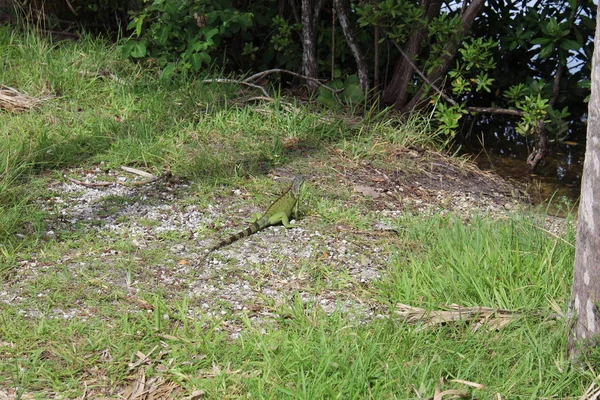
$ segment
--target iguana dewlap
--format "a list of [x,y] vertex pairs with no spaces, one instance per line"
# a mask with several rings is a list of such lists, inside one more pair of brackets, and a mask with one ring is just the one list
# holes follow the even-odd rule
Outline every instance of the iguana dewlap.
[[262,215],[255,215],[249,226],[245,229],[224,239],[208,250],[210,252],[217,250],[240,239],[251,235],[269,226],[280,223],[287,228],[292,228],[296,226],[288,222],[290,218],[297,218],[298,214],[298,210],[299,200],[304,180],[303,176],[296,176],[291,185],[278,199],[274,201]]

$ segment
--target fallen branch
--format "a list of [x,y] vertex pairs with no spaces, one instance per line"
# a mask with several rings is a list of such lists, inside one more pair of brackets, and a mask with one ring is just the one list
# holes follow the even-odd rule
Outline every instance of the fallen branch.
[[127,172],[128,172],[141,176],[148,178],[156,178],[156,176],[150,173],[137,169],[131,167],[121,166],[121,169]]
[[[524,312],[484,307],[464,307],[454,304],[450,305],[448,310],[435,310],[429,311],[424,309],[403,304],[398,304],[396,314],[403,318],[406,322],[414,324],[422,323],[418,330],[451,323],[462,322],[474,322],[472,329],[473,333],[485,325],[490,329],[500,330],[518,318],[526,314]],[[560,314],[553,314],[548,317],[554,319],[560,319]],[[540,312],[535,312],[532,314],[541,317],[545,315]]]
[[487,107],[467,107],[467,111],[474,113],[487,113],[496,114],[511,115],[521,117],[525,114],[522,111],[510,109],[501,108]]
[[265,96],[270,98],[272,96],[269,96],[268,92],[261,86],[247,82],[233,79],[218,78],[216,79],[208,79],[201,81],[204,83],[224,83],[239,84],[244,85],[260,90],[264,95]]
[[0,108],[8,111],[15,112],[26,111],[36,106],[40,103],[52,97],[53,96],[47,96],[39,98],[32,97],[21,93],[15,89],[11,87],[3,85],[0,85]]
[[121,169],[128,172],[141,176],[147,177],[147,179],[142,180],[129,183],[117,182],[119,181],[111,182],[87,182],[79,180],[66,176],[64,176],[67,180],[78,185],[86,187],[95,188],[106,187],[110,186],[117,185],[128,187],[136,187],[141,186],[155,182],[161,180],[168,182],[173,178],[171,171],[166,171],[158,176],[133,168],[122,166]]
[[269,70],[263,71],[250,76],[242,80],[230,79],[224,78],[208,79],[201,81],[204,83],[227,83],[245,85],[260,90],[268,100],[273,100],[265,88],[259,85],[252,83],[251,82],[273,73],[284,73],[304,79],[316,82],[320,86],[334,93],[339,93],[345,89],[334,89],[322,83],[320,80],[287,70],[283,69],[271,69]]
[[63,176],[71,182],[76,184],[79,185],[92,188],[105,187],[114,185],[116,183],[110,182],[86,182],[79,180],[67,176]]
[[269,70],[263,71],[250,76],[243,81],[245,82],[249,82],[254,80],[259,79],[269,74],[274,73],[285,73],[297,77],[307,80],[314,81],[320,86],[335,93],[339,93],[345,89],[335,89],[328,86],[322,83],[319,79],[313,78],[297,73],[288,70],[282,69],[271,69]]

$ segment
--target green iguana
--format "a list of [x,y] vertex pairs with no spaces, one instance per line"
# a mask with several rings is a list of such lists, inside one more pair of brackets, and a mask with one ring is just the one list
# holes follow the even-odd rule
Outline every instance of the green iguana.
[[291,185],[278,199],[274,201],[262,215],[259,213],[255,214],[250,222],[251,225],[239,232],[228,237],[212,247],[207,251],[210,253],[234,242],[242,238],[247,237],[269,226],[278,224],[280,221],[285,228],[292,228],[296,226],[289,223],[290,217],[297,218],[298,212],[299,200],[304,181],[304,177],[300,176],[296,176]]

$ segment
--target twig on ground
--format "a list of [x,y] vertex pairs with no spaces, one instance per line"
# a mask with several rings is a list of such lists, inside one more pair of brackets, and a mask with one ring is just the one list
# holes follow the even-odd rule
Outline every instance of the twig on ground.
[[121,169],[128,172],[141,176],[148,178],[156,178],[156,176],[150,173],[137,169],[130,167],[125,166],[121,166]]
[[[398,304],[396,314],[403,318],[409,323],[423,323],[419,329],[457,322],[473,322],[472,331],[476,331],[485,325],[490,329],[500,330],[518,318],[526,314],[525,312],[515,311],[485,307],[464,307],[454,304],[450,305],[448,310],[435,310],[429,311],[418,307],[414,307],[404,304]],[[559,319],[561,315],[553,314],[548,317],[551,319]],[[540,312],[535,312],[532,314],[541,317],[545,315]]]
[[250,76],[243,81],[246,82],[250,82],[261,78],[269,74],[276,73],[285,73],[297,77],[315,82],[322,87],[336,93],[343,91],[345,89],[334,89],[323,84],[319,79],[313,78],[297,73],[288,70],[282,69],[271,69],[269,70],[263,71]]
[[269,70],[263,71],[250,76],[242,80],[222,78],[208,79],[201,81],[204,83],[227,83],[245,85],[260,90],[267,99],[272,99],[265,88],[259,85],[252,83],[251,82],[259,79],[269,74],[276,73],[284,73],[304,79],[316,82],[320,86],[336,94],[344,90],[345,89],[336,89],[329,87],[321,82],[320,80],[287,70],[283,69],[271,69]]
[[161,180],[168,181],[173,177],[171,171],[164,171],[161,175],[157,176],[140,170],[128,167],[122,166],[121,168],[126,171],[137,175],[147,177],[147,179],[140,181],[128,183],[118,182],[119,181],[111,182],[86,182],[79,180],[66,176],[63,177],[71,182],[83,186],[93,188],[106,187],[115,185],[119,185],[127,187],[134,187],[141,186]]
[[600,396],[600,389],[597,385],[597,383],[600,379],[600,376],[597,376],[592,382],[586,389],[586,390],[579,399],[582,400],[597,400]]
[[15,112],[25,111],[34,107],[43,101],[53,97],[54,96],[46,96],[39,98],[32,97],[21,93],[15,89],[11,87],[3,85],[0,85],[0,108],[8,111]]
[[105,187],[114,185],[114,183],[112,182],[86,182],[79,180],[66,176],[64,177],[71,182],[76,184],[79,185],[92,188]]
[[224,83],[239,84],[244,85],[260,90],[264,95],[265,96],[271,98],[266,90],[261,86],[247,82],[233,79],[218,78],[216,79],[208,79],[201,81],[204,83]]

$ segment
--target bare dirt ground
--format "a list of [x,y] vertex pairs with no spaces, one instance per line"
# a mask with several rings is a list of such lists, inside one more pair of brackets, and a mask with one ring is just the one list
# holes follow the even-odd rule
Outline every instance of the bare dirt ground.
[[[365,299],[361,293],[388,268],[393,247],[402,245],[396,240],[397,218],[404,213],[427,216],[436,213],[458,212],[467,221],[471,216],[487,214],[500,218],[513,211],[527,207],[527,196],[521,189],[466,162],[430,152],[402,149],[377,162],[352,162],[336,155],[296,167],[292,165],[272,173],[272,199],[285,188],[294,173],[309,171],[309,201],[304,200],[301,209],[304,215],[297,223],[298,228],[271,227],[208,255],[204,251],[218,239],[245,227],[248,216],[268,205],[256,204],[245,188],[224,188],[205,197],[198,197],[194,182],[158,182],[141,186],[125,186],[142,179],[120,170],[105,171],[101,166],[88,170],[72,169],[64,174],[85,183],[79,184],[65,179],[51,181],[51,196],[39,204],[53,216],[46,234],[49,241],[69,242],[51,255],[41,252],[18,262],[9,285],[0,291],[0,302],[22,303],[24,313],[33,317],[39,312],[29,306],[28,297],[47,294],[27,292],[28,282],[59,268],[68,269],[74,280],[85,279],[100,290],[108,286],[120,290],[130,308],[150,308],[139,294],[157,291],[172,296],[184,296],[190,300],[190,313],[226,318],[240,311],[249,312],[252,320],[259,322],[270,317],[275,308],[297,296],[304,302],[318,303],[327,313],[341,308],[362,319],[376,318],[380,306]],[[94,308],[82,301],[67,308],[57,307],[51,311],[58,318],[94,318]],[[234,322],[223,325],[234,338],[243,327]],[[100,181],[119,182],[108,187],[90,187],[89,183]],[[77,240],[78,232],[87,239]]]
[[[98,319],[97,298],[106,298],[122,313],[151,311],[155,305],[146,299],[159,292],[167,301],[186,299],[189,316],[195,320],[218,320],[217,328],[233,339],[238,338],[245,327],[242,314],[257,328],[285,316],[284,305],[296,301],[317,305],[328,313],[338,310],[357,323],[388,315],[388,308],[371,295],[373,284],[389,271],[395,250],[405,245],[398,237],[399,219],[408,214],[426,218],[435,214],[458,213],[467,224],[473,216],[487,215],[500,218],[530,208],[527,194],[520,188],[465,161],[426,151],[400,149],[376,161],[354,161],[337,152],[272,171],[268,176],[245,180],[239,185],[208,190],[200,183],[180,179],[160,180],[146,185],[134,185],[146,179],[121,170],[108,170],[101,165],[87,169],[76,168],[64,171],[64,178],[49,181],[50,196],[38,203],[50,214],[46,232],[47,244],[16,263],[0,293],[0,302],[17,307],[25,318]],[[218,240],[245,227],[245,221],[252,213],[263,210],[289,183],[297,172],[308,177],[307,192],[301,203],[301,215],[295,229],[271,227],[207,255],[205,250]],[[148,393],[179,390],[171,381],[147,381],[142,373],[130,385],[117,391],[123,395],[145,387]],[[72,301],[54,301],[56,284],[64,291],[73,291]],[[46,289],[39,282],[52,276],[64,276]],[[563,220],[548,218],[548,225],[560,229]],[[95,187],[98,182],[116,182],[112,185]],[[51,305],[49,310],[40,311],[39,304]]]

